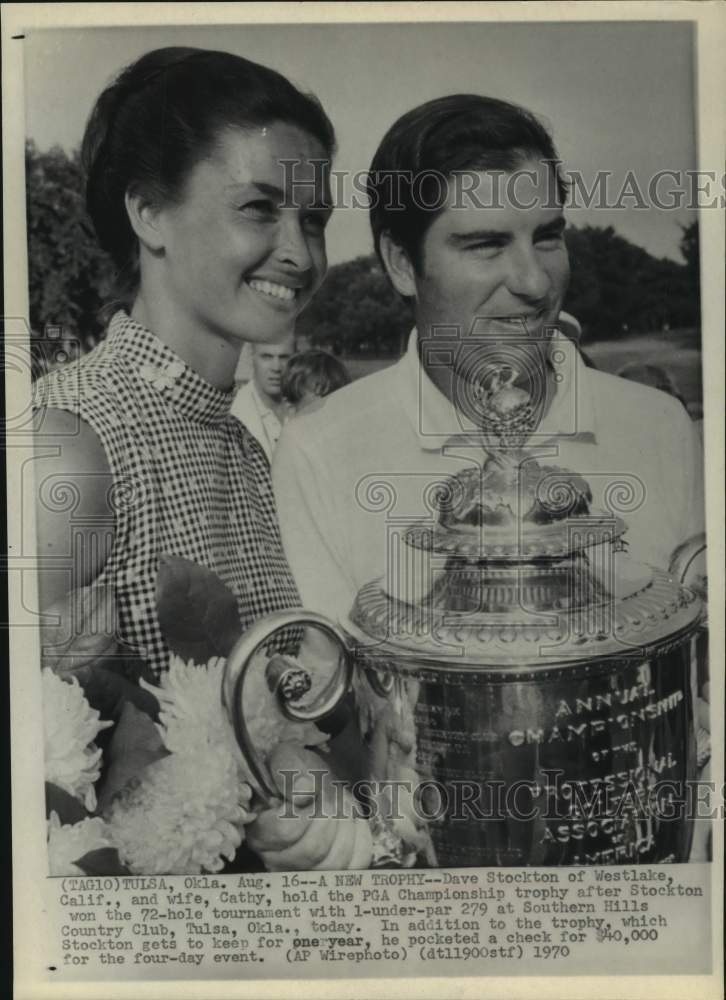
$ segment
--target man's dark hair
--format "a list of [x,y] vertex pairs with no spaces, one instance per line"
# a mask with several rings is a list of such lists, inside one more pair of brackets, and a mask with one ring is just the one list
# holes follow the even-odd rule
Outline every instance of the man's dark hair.
[[446,195],[442,181],[458,172],[487,170],[512,172],[528,159],[537,158],[551,163],[559,201],[564,203],[566,188],[558,168],[559,159],[549,132],[532,113],[516,105],[492,98],[465,94],[442,97],[420,105],[399,118],[387,132],[374,155],[367,181],[370,220],[376,251],[380,257],[380,238],[387,231],[395,243],[406,251],[414,266],[420,268],[422,243],[427,230],[442,209]]

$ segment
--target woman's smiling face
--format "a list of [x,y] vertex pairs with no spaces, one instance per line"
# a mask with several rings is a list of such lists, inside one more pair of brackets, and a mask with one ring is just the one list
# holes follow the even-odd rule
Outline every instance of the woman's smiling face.
[[179,201],[161,207],[157,220],[163,243],[160,256],[162,279],[179,312],[195,328],[228,341],[276,342],[292,331],[296,318],[320,285],[327,267],[324,230],[331,211],[328,184],[328,158],[318,140],[295,126],[279,122],[249,130],[229,129],[220,134],[215,150],[192,169]]

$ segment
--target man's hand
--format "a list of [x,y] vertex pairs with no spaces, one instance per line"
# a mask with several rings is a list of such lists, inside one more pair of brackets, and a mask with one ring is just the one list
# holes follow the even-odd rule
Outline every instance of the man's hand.
[[349,791],[335,779],[322,757],[291,742],[279,743],[271,755],[270,768],[280,791],[288,800],[277,800],[247,827],[247,844],[258,853],[269,871],[365,869],[369,866],[372,855],[372,839],[368,821],[356,816],[355,803]]

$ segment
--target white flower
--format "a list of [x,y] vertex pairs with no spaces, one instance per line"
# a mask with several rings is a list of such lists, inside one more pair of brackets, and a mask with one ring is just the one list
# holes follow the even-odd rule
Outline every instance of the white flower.
[[[202,667],[173,656],[158,688],[141,680],[141,685],[155,695],[160,705],[158,729],[169,755],[146,767],[137,781],[126,788],[112,803],[107,817],[110,834],[123,862],[136,874],[193,874],[220,871],[225,859],[232,860],[243,838],[244,826],[256,817],[249,807],[252,794],[249,772],[221,698],[225,660],[215,657]],[[324,741],[326,737],[316,727],[288,722],[281,714],[261,672],[259,677],[253,671],[246,689],[246,712],[253,741],[264,756],[283,738],[299,740],[300,744]],[[283,735],[292,730],[293,736]]]
[[174,656],[159,688],[140,681],[160,701],[159,731],[169,755],[149,765],[137,780],[114,801],[108,815],[110,829],[121,858],[133,872],[141,874],[191,874],[222,869],[225,859],[232,860],[243,838],[243,826],[255,817],[248,809],[252,791],[244,779],[243,759],[222,703],[221,690],[224,660],[214,658],[202,667]]
[[47,826],[49,866],[50,876],[84,875],[84,871],[75,863],[90,851],[113,846],[109,838],[106,824],[98,817],[85,819],[73,825],[62,825],[56,812],[52,812]]
[[170,752],[186,752],[191,737],[195,742],[235,740],[222,703],[222,682],[225,661],[221,658],[211,658],[205,666],[198,666],[192,661],[185,662],[175,654],[171,658],[168,672],[162,676],[160,687],[153,686],[141,679],[140,684],[156,697],[160,706],[160,721],[159,730],[166,747]]
[[99,721],[99,712],[90,707],[77,680],[64,681],[49,668],[41,671],[43,694],[45,775],[47,780],[82,801],[90,812],[97,806],[94,784],[100,773],[101,750],[97,748],[93,742],[98,733],[114,723]]
[[255,817],[247,808],[251,795],[251,788],[241,780],[238,759],[228,741],[199,738],[200,733],[190,733],[187,747],[149,765],[136,784],[126,789],[114,802],[108,816],[109,829],[122,861],[136,874],[194,874],[218,871],[223,867],[224,859],[232,860],[243,838],[242,827]]
[[[211,658],[205,666],[197,666],[191,660],[186,663],[177,656],[172,656],[168,673],[163,676],[160,688],[152,687],[142,680],[141,684],[156,696],[160,704],[161,735],[167,748],[172,752],[182,751],[188,745],[190,728],[218,739],[228,739],[239,754],[240,763],[249,779],[247,770],[222,701],[222,685],[225,663],[224,658]],[[295,742],[302,746],[313,746],[325,743],[328,737],[312,723],[305,724],[288,720],[282,713],[273,694],[269,689],[263,670],[250,669],[245,680],[244,699],[245,717],[251,741],[265,759],[280,742]]]

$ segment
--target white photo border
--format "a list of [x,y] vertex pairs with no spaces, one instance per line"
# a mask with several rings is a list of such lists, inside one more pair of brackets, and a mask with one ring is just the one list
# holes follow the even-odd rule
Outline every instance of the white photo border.
[[[334,3],[158,4],[4,4],[2,35],[3,65],[3,135],[6,337],[27,336],[28,295],[23,158],[24,139],[23,34],[33,29],[156,25],[195,26],[236,23],[282,23],[448,21],[692,21],[696,26],[697,108],[699,169],[721,170],[724,159],[724,96],[726,92],[726,8],[719,2],[630,3],[465,3],[447,6],[430,3],[338,4]],[[23,619],[22,601],[11,559],[9,600],[13,769],[13,874],[16,998],[98,998],[98,983],[51,983],[40,977],[38,932],[43,911],[43,883],[46,864],[40,706],[39,645],[34,624]],[[701,236],[703,360],[711,652],[712,706],[724,705],[723,450],[724,289],[723,284],[724,230],[722,211],[701,211]],[[568,998],[656,997],[660,1000],[722,996],[723,874],[723,824],[715,823],[713,849],[712,977],[527,977],[486,979],[486,994],[507,997]],[[296,981],[295,993],[302,998],[393,997],[481,997],[483,981],[471,977],[391,979]],[[103,998],[185,998],[278,997],[290,992],[286,981],[141,981],[119,983],[103,982]],[[7,497],[20,496],[20,469],[31,458],[27,443],[20,439],[8,448]],[[30,388],[25,371],[15,371],[9,363],[6,367],[6,397],[17,413],[29,406]],[[721,711],[712,712],[713,774],[717,789],[723,786],[724,721]],[[20,534],[34,531],[31,520],[9,502],[8,540],[10,553],[21,551]],[[26,600],[34,601],[32,572],[22,581]]]

